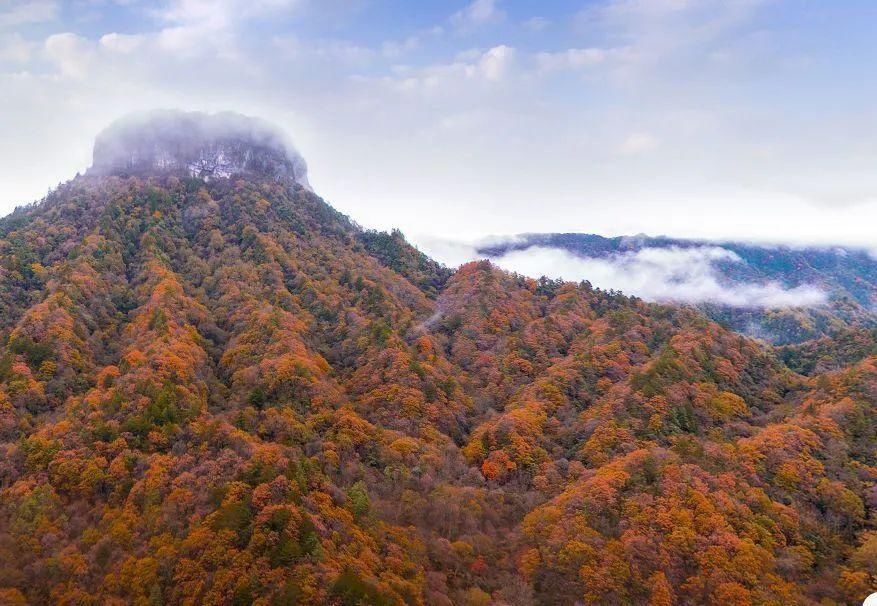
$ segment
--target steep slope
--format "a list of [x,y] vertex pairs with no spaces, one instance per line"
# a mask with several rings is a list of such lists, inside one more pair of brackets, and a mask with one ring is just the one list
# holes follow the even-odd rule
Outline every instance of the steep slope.
[[812,379],[793,373],[766,347],[711,322],[691,309],[649,304],[579,284],[521,278],[485,262],[469,263],[452,274],[416,251],[400,235],[364,232],[293,179],[258,173],[198,176],[178,167],[147,176],[89,175],[71,180],[42,201],[0,221],[0,602],[46,604],[408,604],[846,603],[875,581],[873,519],[877,457],[875,357]]

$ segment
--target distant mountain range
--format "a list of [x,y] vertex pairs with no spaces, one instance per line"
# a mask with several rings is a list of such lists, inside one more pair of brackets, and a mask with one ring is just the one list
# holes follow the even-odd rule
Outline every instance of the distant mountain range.
[[[555,233],[551,234],[528,234],[478,247],[478,254],[493,259],[501,259],[524,252],[564,251],[586,262],[601,261],[595,270],[611,268],[627,294],[640,294],[624,288],[623,284],[632,283],[634,291],[641,283],[652,284],[649,298],[691,300],[692,268],[683,263],[706,263],[706,269],[701,265],[696,276],[702,283],[704,270],[723,296],[711,297],[712,291],[693,302],[711,318],[733,329],[778,345],[797,344],[824,336],[835,336],[861,330],[869,331],[877,327],[877,255],[867,249],[846,247],[803,247],[732,242],[713,242],[641,235],[610,238],[592,234]],[[665,293],[657,292],[650,275],[631,277],[630,273],[652,274],[656,271],[665,273]],[[762,293],[768,288],[784,296],[749,298],[742,295],[748,290]],[[680,266],[666,268],[668,258]],[[811,295],[816,292],[823,293],[822,300]]]

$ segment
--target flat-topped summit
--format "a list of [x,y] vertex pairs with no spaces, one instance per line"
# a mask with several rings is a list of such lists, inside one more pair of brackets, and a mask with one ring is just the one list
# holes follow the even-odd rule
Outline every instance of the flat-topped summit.
[[88,173],[94,175],[145,175],[167,173],[182,173],[207,179],[244,173],[274,178],[290,178],[308,188],[306,163],[290,143],[282,132],[265,121],[229,112],[213,114],[167,110],[132,115],[114,123],[96,137],[93,155],[93,164]]

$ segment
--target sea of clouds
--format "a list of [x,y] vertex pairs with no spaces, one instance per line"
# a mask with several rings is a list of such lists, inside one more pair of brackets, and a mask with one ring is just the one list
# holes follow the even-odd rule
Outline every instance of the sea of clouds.
[[[719,246],[706,245],[694,247],[649,247],[599,258],[579,256],[559,248],[540,246],[511,251],[491,259],[499,267],[535,278],[543,276],[574,281],[586,280],[596,287],[617,290],[652,301],[672,301],[688,303],[711,303],[743,308],[809,307],[826,303],[826,293],[814,285],[800,285],[791,289],[777,282],[730,283],[722,279],[721,264],[745,262],[735,253]],[[472,244],[434,240],[418,241],[423,250],[450,265],[458,265],[466,261],[483,257],[477,250],[487,244],[482,242]]]

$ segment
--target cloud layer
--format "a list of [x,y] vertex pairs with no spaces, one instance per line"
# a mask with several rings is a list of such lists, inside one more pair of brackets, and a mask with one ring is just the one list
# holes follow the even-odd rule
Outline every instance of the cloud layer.
[[546,276],[578,281],[587,280],[597,287],[617,290],[649,300],[700,303],[706,302],[736,307],[774,308],[779,307],[809,307],[826,302],[826,294],[814,286],[804,285],[789,289],[775,282],[734,284],[723,283],[715,262],[722,261],[743,262],[734,252],[715,246],[704,246],[691,248],[648,248],[603,258],[583,258],[557,248],[535,247],[511,252],[494,260],[499,266],[529,276]]
[[[535,278],[544,276],[574,281],[587,281],[599,288],[617,290],[652,301],[717,304],[740,308],[764,308],[809,307],[824,304],[827,299],[826,294],[816,286],[808,285],[787,288],[776,282],[731,284],[722,278],[719,263],[744,263],[742,259],[732,251],[717,246],[649,248],[597,258],[580,257],[560,248],[534,246],[520,250],[514,250],[491,260],[502,268]],[[487,247],[490,242],[480,241],[476,245],[432,239],[417,242],[422,249],[451,266],[479,258],[478,247]]]

